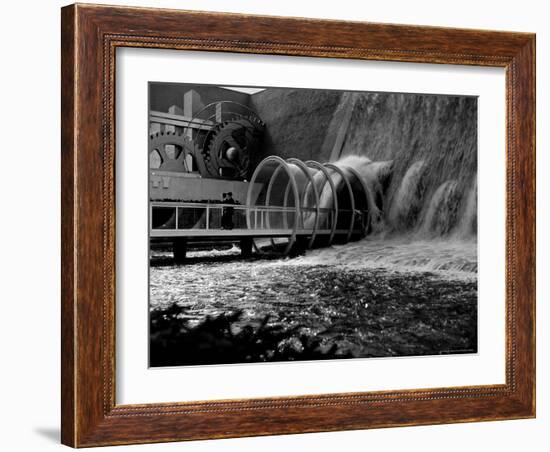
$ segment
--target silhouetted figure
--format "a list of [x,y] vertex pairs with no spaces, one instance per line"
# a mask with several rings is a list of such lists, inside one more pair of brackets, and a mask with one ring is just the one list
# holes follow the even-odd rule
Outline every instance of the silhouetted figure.
[[[227,207],[226,209],[227,211],[226,216],[227,214],[227,219],[226,228],[229,229],[233,229],[234,225],[233,219],[234,209],[233,207]],[[225,204],[233,205],[236,204],[236,203],[232,196],[232,192],[228,192],[225,200]]]
[[[228,208],[223,206],[222,210],[221,221],[221,229],[228,229],[228,212]],[[222,204],[226,204],[227,202],[227,198],[228,194],[223,192],[222,197]]]

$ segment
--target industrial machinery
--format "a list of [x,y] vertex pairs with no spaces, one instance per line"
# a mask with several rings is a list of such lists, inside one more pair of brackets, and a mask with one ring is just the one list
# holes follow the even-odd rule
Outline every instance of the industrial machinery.
[[206,105],[183,127],[176,127],[150,134],[149,153],[152,157],[150,161],[153,169],[163,171],[198,173],[202,178],[243,180],[247,181],[259,160],[258,156],[265,125],[255,112],[246,106],[232,101],[221,101]]
[[[263,155],[261,146],[265,125],[256,113],[247,106],[231,101],[222,101],[205,105],[192,118],[170,113],[154,113],[163,120],[163,128],[150,135],[149,148],[151,173],[150,234],[152,243],[170,243],[176,261],[183,261],[189,246],[206,248],[238,242],[243,254],[248,255],[253,251],[285,255],[313,247],[345,242],[363,237],[369,230],[372,214],[377,210],[369,187],[357,171],[347,165],[317,162]],[[221,200],[222,194],[232,192],[232,201]],[[225,220],[229,212],[229,225]]]

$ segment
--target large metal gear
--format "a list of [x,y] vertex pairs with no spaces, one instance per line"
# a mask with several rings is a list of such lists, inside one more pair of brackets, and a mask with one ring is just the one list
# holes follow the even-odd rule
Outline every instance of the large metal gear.
[[263,131],[263,124],[253,117],[236,116],[230,120],[216,124],[207,135],[200,150],[206,169],[211,177],[224,177],[238,179],[246,179],[250,176],[251,162],[257,154]]
[[[184,172],[197,171],[202,177],[247,180],[255,166],[259,161],[259,150],[265,125],[257,115],[247,107],[233,102],[225,101],[208,105],[197,115],[188,122],[195,127],[188,127],[178,131],[161,131],[150,135],[149,144],[149,155],[157,158],[156,165],[150,168],[162,171]],[[174,153],[169,155],[166,145],[175,145]],[[192,155],[192,165],[187,160],[188,155]],[[221,103],[224,107],[222,114],[218,109]]]
[[240,180],[245,180],[249,178],[255,165],[259,160],[259,150],[265,125],[254,111],[248,107],[231,101],[223,101],[207,105],[192,119],[191,124],[201,123],[205,125],[194,131],[193,147],[196,160],[202,176],[212,178],[226,178]]
[[[164,131],[151,134],[149,138],[149,154],[156,151],[161,159],[160,166],[156,169],[164,171],[171,171],[180,172],[187,171],[185,160],[185,156],[189,153],[192,153],[192,144],[188,137],[181,133],[170,131]],[[173,145],[177,147],[174,157],[169,157],[166,151],[165,145]]]

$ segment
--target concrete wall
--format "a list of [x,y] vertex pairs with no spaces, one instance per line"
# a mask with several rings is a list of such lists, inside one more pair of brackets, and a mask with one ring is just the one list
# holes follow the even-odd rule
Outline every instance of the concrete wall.
[[312,159],[322,161],[328,160],[332,146],[324,145],[326,136],[342,96],[342,92],[337,91],[269,88],[263,91],[251,95],[250,105],[258,114],[267,125],[263,146],[263,156],[276,155],[283,157],[296,157],[303,160]]
[[413,163],[423,160],[429,168],[429,180],[425,182],[434,187],[448,179],[456,179],[462,187],[470,184],[477,171],[477,97],[460,96],[381,93],[361,93],[354,103],[352,116],[342,146],[341,155],[363,155],[374,161],[394,160],[393,181],[398,182]]
[[216,101],[225,100],[229,100],[243,104],[248,106],[249,98],[248,94],[222,88],[217,86],[206,85],[171,83],[163,83],[151,82],[149,88],[150,110],[156,111],[167,112],[170,107],[175,105],[183,111],[184,105],[184,96],[187,91],[193,89],[200,95],[201,103],[194,106],[193,113],[197,113],[202,107]]
[[[322,162],[333,160],[349,154],[364,155],[373,160],[402,159],[402,154],[409,154],[415,158],[442,161],[444,156],[448,166],[463,166],[463,172],[472,173],[476,166],[477,126],[477,99],[473,97],[434,95],[353,92],[318,90],[268,88],[264,91],[251,95],[250,104],[267,124],[263,155],[277,155],[284,158],[295,157],[305,160],[312,159]],[[449,162],[449,153],[453,156],[454,162]]]

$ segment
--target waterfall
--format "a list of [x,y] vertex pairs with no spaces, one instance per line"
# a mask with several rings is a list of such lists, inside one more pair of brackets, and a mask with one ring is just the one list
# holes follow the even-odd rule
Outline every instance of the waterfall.
[[424,217],[420,226],[419,233],[422,237],[439,237],[448,234],[456,224],[459,199],[457,192],[457,182],[454,180],[448,180],[439,186],[434,193],[430,200]]
[[368,207],[370,219],[371,232],[383,232],[384,228],[384,218],[383,214],[386,202],[384,197],[384,193],[387,188],[391,178],[392,173],[393,161],[381,161],[373,162],[367,157],[356,155],[349,155],[333,163],[348,174],[351,172],[350,168],[360,175],[367,189],[368,203]]
[[475,177],[471,188],[468,194],[466,203],[463,214],[455,234],[458,239],[465,239],[477,235],[477,177]]
[[[373,162],[366,157],[355,155],[345,157],[333,163],[344,170],[352,168],[359,173],[368,189],[369,203],[368,207],[371,212],[371,217],[377,220],[372,232],[382,234],[386,237],[415,236],[421,239],[427,239],[451,237],[456,239],[475,240],[477,225],[477,189],[476,174],[459,181],[460,174],[448,170],[442,173],[439,168],[430,168],[425,160],[419,160],[411,164],[400,178],[395,175],[393,169],[396,162],[392,161]],[[323,187],[321,199],[322,207],[330,207],[332,202],[331,193],[329,187]],[[332,176],[334,184],[341,187],[342,179],[337,173]],[[445,175],[458,177],[439,181]]]
[[426,166],[424,161],[420,160],[412,165],[408,169],[400,183],[388,213],[388,222],[392,225],[394,229],[401,231],[412,227],[415,223],[422,207],[425,186],[422,182],[422,177],[425,171]]
[[[477,273],[477,174],[464,171],[459,163],[436,165],[426,159],[419,159],[406,166],[399,159],[378,161],[372,161],[367,157],[355,155],[345,157],[333,163],[344,171],[351,168],[360,174],[369,192],[369,207],[374,224],[366,238],[359,242],[351,243],[335,249],[317,250],[307,257],[301,258],[315,262],[330,262],[353,266],[383,267],[396,271],[428,271],[452,277],[474,277]],[[321,197],[324,208],[332,205],[331,191],[324,186]],[[337,173],[331,177],[337,186],[342,186],[342,179]]]
[[[338,247],[334,250],[316,250],[310,257],[318,256],[319,262],[331,262],[331,251],[335,262],[352,262],[357,265],[381,266],[394,269],[402,268],[427,271],[453,271],[476,275],[477,268],[477,98],[465,96],[444,96],[376,93],[359,95],[351,107],[352,111],[345,138],[341,144],[340,158],[331,162],[353,179],[353,173],[359,173],[368,191],[368,205],[370,224],[367,236],[361,241],[344,245],[345,251]],[[333,206],[332,191],[320,173],[314,176],[319,182],[321,207],[328,210]],[[346,202],[343,179],[333,170],[330,177],[337,188],[338,201]]]

